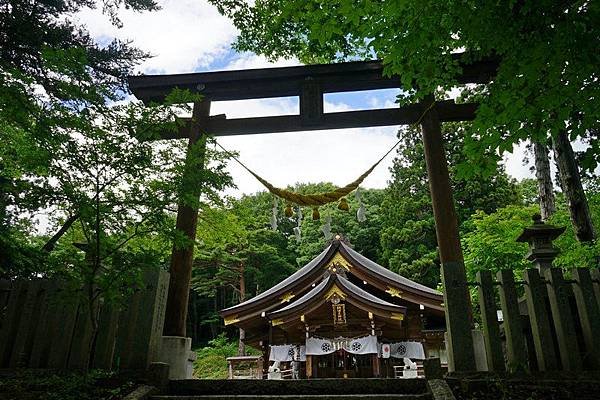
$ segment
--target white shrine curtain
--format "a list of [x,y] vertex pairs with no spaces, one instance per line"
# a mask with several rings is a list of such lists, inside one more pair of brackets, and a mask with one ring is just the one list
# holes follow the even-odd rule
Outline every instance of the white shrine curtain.
[[391,357],[398,358],[422,359],[426,359],[423,345],[419,342],[415,342],[408,341],[404,342],[392,343],[390,345],[391,349],[390,353]]
[[340,337],[333,339],[327,339],[311,337],[306,339],[306,355],[321,355],[330,354],[337,350],[342,349],[353,354],[377,354],[378,350],[377,337],[370,335],[365,337],[355,338],[348,338]]
[[297,361],[306,361],[306,347],[303,345],[279,345],[277,346],[270,346],[270,351],[269,360],[274,361],[287,362],[296,360]]

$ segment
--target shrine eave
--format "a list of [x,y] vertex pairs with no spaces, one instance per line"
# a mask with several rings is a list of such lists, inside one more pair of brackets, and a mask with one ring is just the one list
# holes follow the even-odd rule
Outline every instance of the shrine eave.
[[406,314],[406,307],[388,302],[379,298],[355,285],[341,275],[335,273],[331,273],[318,285],[300,298],[283,308],[267,314],[268,318],[272,321],[280,319],[288,319],[299,314],[307,314],[324,303],[331,300],[332,296],[338,296],[340,299],[352,304],[366,311],[382,317],[400,319]]

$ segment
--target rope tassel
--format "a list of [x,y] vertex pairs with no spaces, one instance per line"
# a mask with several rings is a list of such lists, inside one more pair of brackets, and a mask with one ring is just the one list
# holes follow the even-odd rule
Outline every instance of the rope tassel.
[[313,208],[312,217],[313,220],[319,220],[320,218],[320,213],[318,207],[314,207],[316,208]]
[[291,204],[287,204],[285,210],[284,215],[289,218],[291,218],[293,216],[293,212]]
[[345,211],[349,211],[349,205],[346,198],[341,198],[339,203],[338,205],[338,209]]

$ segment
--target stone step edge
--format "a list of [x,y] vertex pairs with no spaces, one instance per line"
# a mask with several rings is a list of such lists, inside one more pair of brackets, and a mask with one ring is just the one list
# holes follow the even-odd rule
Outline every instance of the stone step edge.
[[211,400],[232,399],[243,400],[266,399],[347,399],[345,398],[368,400],[387,399],[410,400],[427,400],[432,399],[431,393],[424,393],[422,394],[362,394],[314,395],[282,395],[278,394],[262,395],[155,395],[150,397],[150,400]]

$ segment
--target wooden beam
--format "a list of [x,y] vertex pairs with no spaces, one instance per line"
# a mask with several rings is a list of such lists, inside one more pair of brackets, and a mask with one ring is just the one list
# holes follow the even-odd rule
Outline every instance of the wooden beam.
[[[367,127],[405,125],[416,123],[424,112],[421,104],[404,106],[397,109],[379,109],[329,113],[321,114],[321,118],[316,118],[311,114],[311,118],[306,118],[300,115],[291,115],[264,117],[226,119],[224,115],[213,116],[208,119],[206,129],[209,134],[215,136],[225,136],[290,132],[335,129],[343,129]],[[478,104],[473,103],[457,104],[452,101],[441,101],[436,104],[436,108],[440,121],[446,122],[461,121],[474,120]],[[165,132],[160,139],[176,139],[189,137],[191,125],[190,119],[182,119],[182,125],[178,132]]]
[[[400,78],[383,76],[384,67],[381,61],[358,61],[354,62],[288,67],[209,72],[171,75],[150,75],[130,76],[128,80],[130,89],[138,99],[146,102],[153,101],[162,102],[174,88],[186,89],[204,95],[207,100],[218,101],[293,96],[301,96],[303,84],[308,78],[320,84],[324,93],[382,89],[400,87]],[[498,60],[490,59],[466,63],[464,53],[451,56],[462,66],[462,72],[455,78],[459,84],[488,82],[495,74],[499,64]]]

